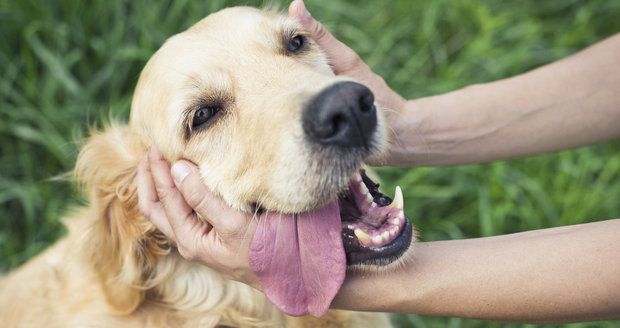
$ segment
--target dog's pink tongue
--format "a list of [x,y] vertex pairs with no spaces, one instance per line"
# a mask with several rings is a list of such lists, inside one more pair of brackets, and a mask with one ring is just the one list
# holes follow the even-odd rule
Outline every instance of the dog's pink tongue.
[[303,214],[289,215],[267,212],[260,218],[257,229],[252,241],[249,259],[251,267],[258,277],[262,288],[271,302],[287,314],[296,316],[310,314],[316,316],[324,315],[344,280],[346,265],[346,260],[341,235],[341,223],[338,202],[336,200],[323,207]]

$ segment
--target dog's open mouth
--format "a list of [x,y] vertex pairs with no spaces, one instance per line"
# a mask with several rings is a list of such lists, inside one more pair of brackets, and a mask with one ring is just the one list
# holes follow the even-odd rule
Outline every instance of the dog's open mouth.
[[378,190],[379,185],[374,182],[361,170],[353,175],[347,189],[322,206],[306,212],[290,214],[266,211],[260,215],[250,249],[249,262],[268,298],[281,310],[290,315],[301,315],[310,314],[321,317],[329,308],[330,304],[344,281],[347,265],[386,265],[398,259],[408,248],[412,239],[412,226],[404,215],[402,193],[398,187],[393,201]]
[[342,237],[348,265],[386,265],[399,258],[408,248],[411,243],[412,235],[412,226],[404,215],[402,191],[397,186],[393,200],[378,190],[379,185],[375,183],[366,175],[364,170],[360,170],[351,180],[347,190],[339,195],[339,203],[342,226]]

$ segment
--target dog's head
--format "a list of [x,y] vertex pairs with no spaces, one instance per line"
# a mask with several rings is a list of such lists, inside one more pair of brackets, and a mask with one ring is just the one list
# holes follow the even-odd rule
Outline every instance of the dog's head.
[[373,95],[366,87],[333,75],[324,54],[304,33],[295,21],[273,13],[247,8],[230,8],[209,16],[186,31],[171,38],[156,52],[144,69],[134,96],[131,115],[131,127],[148,137],[169,160],[184,158],[198,164],[208,186],[235,208],[246,211],[260,208],[288,213],[307,211],[325,203],[343,189],[366,156],[380,153],[385,139],[382,116],[373,105]]
[[[337,224],[338,231],[325,239],[337,239],[335,247],[341,250],[321,249],[321,241],[306,241],[314,246],[313,252],[332,252],[351,265],[387,265],[402,255],[411,241],[411,228],[402,212],[402,195],[397,191],[395,202],[378,191],[377,186],[360,170],[364,160],[372,156],[379,157],[387,143],[383,115],[370,89],[347,78],[334,76],[324,54],[295,21],[275,13],[249,8],[230,8],[211,15],[184,32],[169,39],[148,62],[140,77],[133,99],[129,127],[96,136],[85,148],[78,164],[93,189],[101,188],[100,184],[131,183],[129,179],[112,178],[95,180],[89,166],[97,165],[108,172],[130,175],[147,146],[156,146],[169,161],[185,158],[197,164],[209,188],[236,209],[248,212],[276,214],[318,224],[325,220]],[[109,160],[110,168],[92,162],[104,152],[92,145],[100,144],[117,153]],[[140,219],[139,239],[148,240],[154,232]],[[265,224],[261,231],[263,235],[275,234],[278,229]],[[253,257],[254,266],[260,266],[261,258],[264,254]],[[270,215],[261,215],[261,220],[270,221]],[[273,241],[257,241],[262,246]],[[122,171],[114,169],[124,162]],[[120,219],[116,224],[128,225]],[[112,187],[117,195],[119,187]]]

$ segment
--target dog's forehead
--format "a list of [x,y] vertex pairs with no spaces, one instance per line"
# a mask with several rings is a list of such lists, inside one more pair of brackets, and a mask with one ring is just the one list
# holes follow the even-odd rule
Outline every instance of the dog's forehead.
[[233,7],[215,13],[208,16],[191,27],[180,35],[184,35],[195,42],[205,41],[211,47],[233,49],[239,46],[247,46],[248,43],[263,44],[266,42],[273,42],[275,37],[279,36],[284,30],[299,27],[298,23],[284,15],[273,11],[268,11],[247,7]]
[[226,32],[240,32],[246,34],[251,34],[249,32],[256,32],[255,27],[271,23],[274,24],[281,15],[275,12],[269,11],[265,11],[249,7],[231,7],[212,14],[206,17],[189,28],[186,32],[195,33],[205,33],[226,34]]
[[232,7],[208,16],[191,27],[187,30],[172,37],[159,49],[150,61],[158,63],[152,69],[164,70],[161,75],[188,75],[194,73],[199,69],[206,69],[220,66],[233,67],[245,63],[255,63],[257,58],[266,55],[270,56],[281,47],[283,32],[293,30],[301,30],[299,24],[294,20],[274,11],[266,11],[248,7]]

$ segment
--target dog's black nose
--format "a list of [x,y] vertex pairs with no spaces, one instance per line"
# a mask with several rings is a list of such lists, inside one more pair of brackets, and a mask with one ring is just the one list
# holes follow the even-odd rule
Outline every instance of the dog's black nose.
[[358,83],[352,82],[339,82],[323,90],[309,102],[303,113],[302,121],[305,134],[312,141],[328,145],[337,145],[347,147],[362,147],[369,148],[369,143],[377,124],[376,110],[374,104],[374,96],[368,88]]

